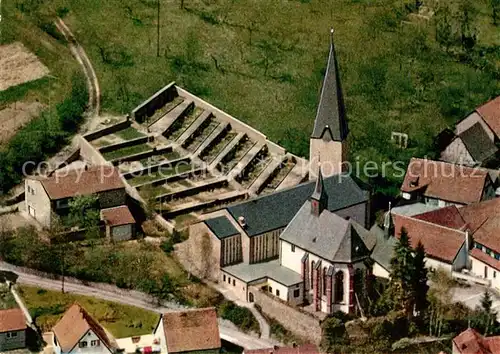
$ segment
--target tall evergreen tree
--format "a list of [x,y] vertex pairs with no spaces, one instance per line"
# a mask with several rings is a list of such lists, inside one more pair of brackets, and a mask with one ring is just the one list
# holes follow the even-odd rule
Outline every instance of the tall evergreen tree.
[[428,307],[427,295],[429,288],[428,283],[428,273],[425,264],[425,250],[423,244],[419,241],[415,250],[414,263],[413,289],[415,296],[415,309],[418,314],[420,314]]
[[414,259],[410,245],[410,241],[407,231],[403,228],[401,231],[401,236],[394,249],[394,254],[391,263],[390,284],[389,289],[393,302],[393,310],[404,310],[408,316],[411,316],[413,310],[414,298],[414,291],[413,282],[415,270],[414,263]]
[[480,302],[481,304],[481,309],[483,313],[484,318],[483,323],[484,329],[485,327],[484,335],[486,335],[490,334],[490,332],[495,322],[497,313],[492,309],[493,301],[491,295],[488,290],[486,290],[482,297]]

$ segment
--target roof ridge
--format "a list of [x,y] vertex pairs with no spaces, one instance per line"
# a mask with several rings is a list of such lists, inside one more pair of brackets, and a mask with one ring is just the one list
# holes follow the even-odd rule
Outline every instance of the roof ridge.
[[465,232],[463,231],[438,224],[427,221],[428,220],[419,219],[409,216],[398,214],[394,214],[397,215],[397,216],[409,219],[414,220],[417,222],[421,222],[432,226],[441,228],[465,234]]

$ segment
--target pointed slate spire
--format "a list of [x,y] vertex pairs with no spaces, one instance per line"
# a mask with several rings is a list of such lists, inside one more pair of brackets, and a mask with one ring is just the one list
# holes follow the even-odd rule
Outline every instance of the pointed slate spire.
[[319,169],[315,187],[314,191],[311,197],[311,211],[314,215],[319,216],[323,210],[327,209],[328,205],[328,197],[325,190],[323,177],[321,170],[321,164],[319,164]]
[[331,33],[330,49],[327,67],[324,79],[319,103],[316,116],[314,128],[311,138],[322,139],[328,139],[336,141],[342,141],[346,139],[349,132],[346,118],[346,114],[343,95],[341,86],[338,63],[336,57],[335,48],[333,38],[333,27]]

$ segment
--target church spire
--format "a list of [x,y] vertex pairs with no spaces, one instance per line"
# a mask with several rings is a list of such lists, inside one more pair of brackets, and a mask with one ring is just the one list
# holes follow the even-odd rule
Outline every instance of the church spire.
[[336,141],[345,141],[349,132],[346,118],[346,114],[343,95],[341,86],[338,63],[337,61],[333,37],[333,27],[331,31],[330,49],[327,67],[322,87],[321,94],[316,116],[314,128],[311,138],[318,139],[326,139]]
[[319,163],[318,175],[317,177],[314,191],[311,197],[311,211],[314,215],[319,216],[324,209],[327,209],[328,205],[328,197],[325,190],[323,177],[321,170],[321,166]]

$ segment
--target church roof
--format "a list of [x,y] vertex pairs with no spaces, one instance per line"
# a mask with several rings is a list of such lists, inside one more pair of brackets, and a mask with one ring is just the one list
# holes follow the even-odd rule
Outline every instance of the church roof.
[[338,141],[342,141],[346,139],[349,131],[346,119],[346,112],[340,79],[338,63],[336,57],[335,49],[333,41],[333,29],[332,32],[328,62],[322,88],[313,131],[311,138],[315,138],[320,139],[325,138],[324,134],[330,134],[326,138]]
[[[245,231],[250,237],[286,227],[301,207],[310,197],[313,193],[315,186],[315,181],[311,181],[290,188],[267,195],[251,199],[228,207],[227,210],[236,221],[242,215],[245,219]],[[369,192],[365,190],[361,182],[346,174],[342,174],[329,177],[323,180],[325,190],[329,196],[328,199],[327,209],[331,211],[337,211],[355,205],[369,201]]]
[[365,229],[355,221],[351,219],[345,219],[325,209],[319,216],[310,213],[311,207],[310,201],[306,201],[285,230],[281,234],[280,239],[284,240],[320,257],[332,262],[345,263],[349,263],[369,256],[370,252],[366,244],[368,243],[373,246],[371,241],[372,235]]

